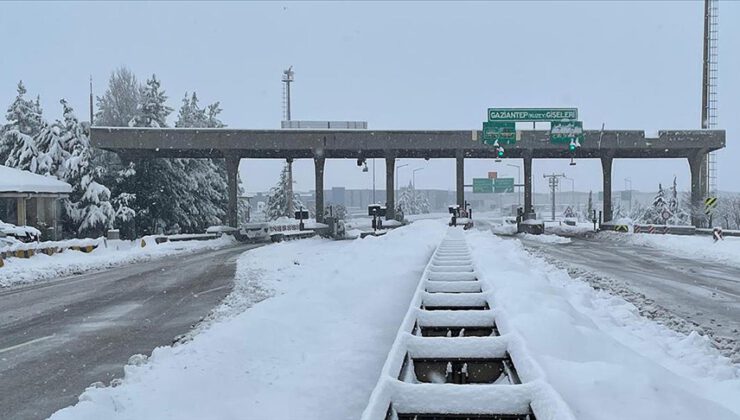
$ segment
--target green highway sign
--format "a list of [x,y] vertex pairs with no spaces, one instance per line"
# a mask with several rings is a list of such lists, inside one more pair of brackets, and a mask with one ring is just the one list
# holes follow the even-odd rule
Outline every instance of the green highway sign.
[[514,193],[514,178],[496,178],[494,184],[494,193]]
[[512,144],[516,142],[516,133],[515,122],[500,122],[497,121],[493,122],[483,122],[482,139],[484,144],[494,144],[497,140],[501,146],[501,144]]
[[493,179],[485,178],[473,178],[473,193],[493,193]]
[[488,122],[499,121],[543,122],[549,122],[565,120],[575,120],[579,117],[577,108],[488,108]]
[[567,144],[573,141],[583,142],[584,138],[583,125],[582,121],[555,121],[551,123],[550,139],[551,143],[563,144]]

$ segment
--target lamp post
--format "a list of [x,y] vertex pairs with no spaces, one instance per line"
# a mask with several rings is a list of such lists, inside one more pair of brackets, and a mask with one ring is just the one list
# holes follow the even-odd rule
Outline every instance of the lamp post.
[[571,201],[571,207],[573,208],[575,207],[574,194],[574,179],[572,178],[567,177],[563,178],[571,182],[571,198],[570,203]]
[[631,214],[632,208],[632,182],[631,178],[626,178],[624,179],[625,185],[625,189],[627,189],[627,185],[629,182],[629,210]]
[[415,191],[415,172],[425,169],[422,167],[420,168],[413,169],[412,174],[412,186]]
[[399,196],[400,192],[399,177],[399,169],[408,166],[408,164],[401,164],[403,165],[398,165],[395,167],[396,181],[396,190],[394,203],[395,201],[397,207],[397,203]]
[[518,180],[517,183],[519,184],[518,205],[521,206],[521,197],[522,193],[521,178],[521,166],[513,164],[506,164],[506,166],[517,168],[517,176]]

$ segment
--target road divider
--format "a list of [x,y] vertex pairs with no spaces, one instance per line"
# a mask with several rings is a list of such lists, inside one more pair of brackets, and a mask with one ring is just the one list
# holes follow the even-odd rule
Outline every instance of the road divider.
[[[572,420],[568,410],[560,410],[565,404],[545,381],[543,372],[528,355],[521,337],[510,328],[492,304],[495,291],[480,280],[463,232],[451,228],[428,262],[368,404],[361,420],[420,420],[487,419],[534,420],[535,416],[555,420]],[[498,329],[502,322],[506,331]]]

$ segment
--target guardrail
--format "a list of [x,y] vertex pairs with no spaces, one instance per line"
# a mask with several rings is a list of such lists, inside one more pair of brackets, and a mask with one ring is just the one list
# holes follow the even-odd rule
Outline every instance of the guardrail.
[[697,229],[693,226],[662,225],[648,224],[634,224],[633,229],[634,233],[663,234],[686,235],[692,235],[696,234]]
[[11,245],[0,248],[0,267],[4,266],[4,260],[8,258],[29,258],[38,254],[52,255],[63,252],[67,250],[73,250],[87,253],[91,252],[99,246],[101,240],[95,239],[87,240],[52,241],[46,242],[34,242]]

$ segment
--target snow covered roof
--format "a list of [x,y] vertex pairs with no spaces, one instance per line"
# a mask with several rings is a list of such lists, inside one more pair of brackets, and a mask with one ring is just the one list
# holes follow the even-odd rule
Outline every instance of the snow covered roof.
[[31,172],[0,165],[0,193],[14,192],[21,193],[38,193],[67,194],[71,193],[72,189],[71,185],[54,177],[35,174]]

